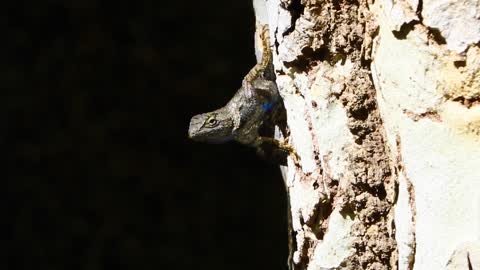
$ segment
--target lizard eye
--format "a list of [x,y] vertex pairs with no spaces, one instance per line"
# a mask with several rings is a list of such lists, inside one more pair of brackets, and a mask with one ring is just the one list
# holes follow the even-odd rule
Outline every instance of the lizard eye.
[[217,125],[218,123],[218,122],[215,118],[211,117],[212,118],[207,119],[206,124],[211,127],[213,127]]

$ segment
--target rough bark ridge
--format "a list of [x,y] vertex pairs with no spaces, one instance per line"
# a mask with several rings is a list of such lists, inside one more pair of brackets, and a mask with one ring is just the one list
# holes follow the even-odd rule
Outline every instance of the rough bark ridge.
[[[473,254],[479,245],[460,244],[466,241],[462,228],[471,230],[470,236],[480,238],[479,191],[471,190],[480,182],[480,173],[474,164],[480,164],[480,91],[478,76],[480,64],[478,47],[480,22],[472,10],[479,12],[478,2],[450,3],[446,0],[434,2],[406,1],[372,3],[368,1],[254,0],[257,21],[270,25],[277,83],[287,111],[287,121],[290,131],[289,141],[296,149],[301,158],[300,167],[291,162],[283,169],[290,199],[292,227],[290,269],[438,269],[452,264],[465,254]],[[451,18],[465,12],[463,26]],[[434,244],[438,237],[448,237],[443,246]],[[458,165],[471,170],[460,174],[455,172]],[[474,28],[468,34],[460,35],[456,31]],[[433,14],[442,15],[444,20],[435,19]],[[453,204],[455,199],[460,199],[460,205]],[[454,152],[457,146],[463,153]],[[463,216],[455,212],[459,207]],[[476,220],[468,225],[466,220]]]
[[[313,1],[279,1],[278,6],[278,20],[290,15],[290,24],[274,28],[276,40],[278,83],[286,106],[291,133],[290,139],[302,158],[301,168],[289,167],[286,181],[290,191],[294,243],[291,269],[313,269],[339,267],[350,269],[387,269],[395,249],[389,213],[394,200],[395,180],[392,176],[390,163],[386,152],[382,124],[375,99],[375,92],[369,71],[369,60],[362,56],[370,44],[363,39],[366,34],[366,20],[369,16],[367,2]],[[331,250],[338,254],[332,256]]]

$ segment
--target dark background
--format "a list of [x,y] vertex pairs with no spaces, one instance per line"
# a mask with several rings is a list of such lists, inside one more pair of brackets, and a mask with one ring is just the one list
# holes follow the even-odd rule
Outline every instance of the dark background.
[[7,259],[0,259],[0,269],[274,269],[286,269],[287,248],[286,200],[278,167],[257,158],[254,149],[236,144],[210,145],[192,142],[187,137],[189,118],[195,114],[212,110],[224,105],[240,85],[242,78],[255,63],[253,44],[254,18],[250,0],[166,1],[157,0],[121,2],[91,0],[51,1],[2,1],[0,8],[0,59],[1,115],[4,182],[2,200],[2,244]]

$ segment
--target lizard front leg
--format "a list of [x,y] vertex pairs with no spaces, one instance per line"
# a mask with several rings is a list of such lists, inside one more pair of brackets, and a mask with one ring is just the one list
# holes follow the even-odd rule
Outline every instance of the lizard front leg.
[[300,166],[300,157],[295,150],[285,139],[283,140],[282,141],[271,137],[267,137],[259,136],[258,138],[257,136],[255,143],[254,143],[258,151],[262,156],[265,146],[268,145],[276,150],[278,150],[282,151],[286,153],[291,157],[293,161],[296,166]]

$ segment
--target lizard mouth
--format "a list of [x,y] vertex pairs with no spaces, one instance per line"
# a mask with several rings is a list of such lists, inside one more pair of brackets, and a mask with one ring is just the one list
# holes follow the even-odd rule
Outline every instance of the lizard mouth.
[[197,124],[194,118],[196,117],[193,117],[190,122],[189,128],[188,131],[188,138],[190,139],[194,139],[195,136],[194,136],[198,131],[196,127]]

